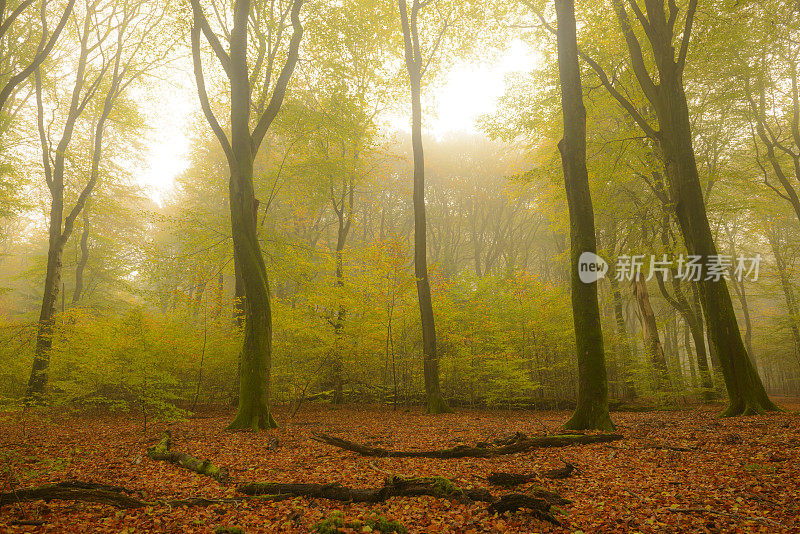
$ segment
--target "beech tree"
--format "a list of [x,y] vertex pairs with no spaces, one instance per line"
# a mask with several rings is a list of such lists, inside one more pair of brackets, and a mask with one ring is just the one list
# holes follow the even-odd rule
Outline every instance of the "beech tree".
[[574,430],[594,429],[609,430],[615,428],[609,416],[606,368],[599,308],[597,298],[597,282],[585,283],[579,277],[579,261],[583,253],[597,254],[593,209],[586,160],[586,114],[584,106],[577,46],[576,24],[573,0],[555,0],[557,20],[557,42],[564,134],[558,146],[561,157],[570,218],[570,284],[578,363],[578,396],[576,408],[571,418],[564,424],[564,428]]
[[[67,103],[58,102],[58,89],[53,90],[54,102],[46,101],[43,76],[39,65],[34,72],[38,133],[41,146],[43,173],[51,198],[49,217],[49,241],[42,302],[39,317],[35,352],[26,395],[29,402],[42,403],[47,382],[56,309],[62,286],[62,259],[64,248],[73,232],[75,223],[97,183],[103,158],[104,137],[109,119],[125,89],[133,82],[149,72],[163,55],[147,49],[149,57],[143,61],[140,55],[152,42],[166,12],[157,6],[151,9],[133,3],[87,0],[76,15],[76,29],[77,49],[66,48],[63,59],[77,53],[74,76]],[[70,209],[66,205],[68,157],[77,130],[96,105],[99,114],[91,119],[91,152],[88,176]],[[46,105],[55,106],[64,121],[59,135],[54,140],[53,123]]]
[[[237,281],[240,280],[244,322],[244,339],[240,360],[238,412],[228,428],[258,430],[277,426],[270,412],[269,399],[272,350],[272,320],[268,274],[258,238],[257,225],[258,201],[255,197],[253,178],[253,163],[266,134],[281,108],[293,72],[298,60],[303,31],[300,16],[303,0],[295,0],[288,5],[237,0],[232,5],[232,27],[225,34],[229,44],[229,50],[224,49],[219,36],[214,32],[199,0],[192,0],[191,46],[198,94],[205,117],[224,151],[230,172],[229,201]],[[207,92],[200,43],[201,34],[205,37],[228,80],[230,121],[228,134],[215,115]],[[282,67],[279,72],[277,68],[282,52],[281,41],[288,17],[292,30]],[[251,68],[248,58],[250,32],[255,35],[256,56]],[[255,96],[252,85],[257,81],[263,84]],[[251,127],[251,112],[255,109],[255,126]],[[278,73],[273,86],[272,77]]]
[[432,50],[426,51],[420,46],[419,29],[419,15],[428,3],[414,0],[409,11],[406,0],[399,0],[399,10],[404,42],[405,62],[408,73],[411,96],[412,119],[411,123],[413,160],[414,251],[414,266],[421,319],[423,343],[424,374],[428,413],[437,414],[451,411],[441,394],[439,374],[439,357],[436,346],[436,332],[427,262],[427,225],[425,209],[425,170],[424,149],[422,139],[422,105],[421,101],[422,81],[451,22],[449,13],[440,23]]

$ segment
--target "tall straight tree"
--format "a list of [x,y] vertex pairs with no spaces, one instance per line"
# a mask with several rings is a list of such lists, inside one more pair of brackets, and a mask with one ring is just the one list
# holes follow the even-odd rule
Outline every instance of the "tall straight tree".
[[[418,20],[421,9],[428,3],[420,0],[412,0],[410,13],[405,0],[398,1],[403,36],[406,68],[408,73],[411,93],[412,121],[412,145],[414,166],[413,177],[414,245],[414,266],[421,319],[423,343],[424,375],[427,403],[427,413],[434,414],[452,412],[441,394],[439,374],[439,358],[436,347],[436,334],[427,263],[427,236],[425,202],[425,169],[422,132],[421,85],[430,60],[424,58],[420,45],[418,29]],[[434,48],[433,55],[449,23],[445,20]]]
[[[255,197],[253,174],[254,161],[264,137],[280,110],[298,58],[303,32],[300,16],[303,0],[295,0],[276,18],[281,31],[275,32],[276,3],[264,4],[243,0],[233,1],[232,28],[225,32],[229,41],[229,52],[224,47],[205,15],[199,0],[192,0],[193,25],[191,31],[191,43],[197,90],[203,112],[226,156],[230,174],[229,197],[235,268],[243,289],[244,338],[239,367],[239,399],[237,415],[228,428],[260,430],[277,426],[270,412],[269,399],[272,350],[272,320],[268,276],[257,233],[257,217],[258,201]],[[230,94],[230,138],[214,115],[206,89],[200,45],[201,33],[205,37],[228,79]],[[283,66],[268,98],[274,66],[279,59],[283,22],[288,14],[291,24],[292,32]],[[248,35],[254,34],[256,56],[252,72],[248,62]],[[260,93],[253,102],[252,85],[264,79]],[[251,112],[256,110],[255,125],[251,132]],[[269,37],[277,32],[276,43]]]
[[578,398],[576,408],[571,418],[565,423],[564,428],[576,430],[593,429],[610,430],[615,427],[609,416],[606,367],[596,282],[585,283],[579,279],[579,259],[584,252],[596,253],[596,242],[594,216],[589,184],[586,157],[586,115],[583,99],[578,56],[574,0],[555,0],[557,19],[557,45],[564,129],[563,137],[558,146],[561,154],[570,221],[571,296],[578,362]]
[[[666,170],[670,194],[685,244],[690,255],[700,256],[705,264],[718,255],[708,219],[694,151],[689,109],[683,83],[683,78],[698,0],[688,0],[681,31],[679,24],[679,7],[674,1],[644,0],[644,12],[635,0],[611,0],[628,52],[631,67],[643,94],[650,103],[658,121],[658,128],[652,126],[644,115],[623,94],[597,63],[587,59],[606,87],[650,139],[660,154]],[[730,416],[778,410],[767,395],[761,380],[748,356],[738,325],[729,289],[724,278],[707,277],[704,273],[697,285],[711,341],[718,355],[730,402],[723,415]],[[644,45],[648,44],[658,73],[651,75],[644,57]],[[642,29],[641,35],[634,31],[626,5],[630,8]],[[674,42],[676,34],[681,34],[679,43]]]

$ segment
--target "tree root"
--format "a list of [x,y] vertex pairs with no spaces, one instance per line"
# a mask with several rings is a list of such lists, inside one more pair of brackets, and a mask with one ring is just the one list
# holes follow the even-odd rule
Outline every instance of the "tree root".
[[426,451],[395,451],[364,445],[326,434],[314,433],[312,439],[366,456],[381,457],[415,457],[444,459],[469,457],[482,458],[518,453],[538,448],[559,447],[609,442],[623,439],[623,435],[615,434],[567,434],[547,436],[541,436],[529,438],[523,434],[511,443],[501,446],[472,447],[464,445],[459,445],[449,449]]
[[229,477],[227,469],[213,465],[209,460],[200,460],[184,453],[171,450],[171,433],[167,430],[162,435],[158,443],[154,446],[148,449],[147,454],[151,459],[161,461],[166,461],[195,472],[213,478],[223,485],[227,484]]

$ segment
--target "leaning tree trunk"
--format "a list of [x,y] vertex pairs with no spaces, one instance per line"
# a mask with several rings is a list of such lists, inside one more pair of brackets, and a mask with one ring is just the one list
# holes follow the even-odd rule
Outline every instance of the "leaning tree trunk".
[[579,258],[583,252],[596,253],[596,242],[594,220],[586,162],[586,117],[583,102],[577,48],[576,25],[574,10],[574,0],[555,0],[558,23],[557,36],[558,58],[564,127],[564,138],[559,142],[570,220],[571,260],[571,295],[578,362],[578,396],[576,410],[563,427],[569,429],[598,429],[609,430],[615,428],[609,416],[607,377],[596,282],[584,283],[579,279]]
[[[692,137],[687,103],[680,75],[672,70],[662,68],[661,86],[664,94],[656,108],[663,133],[661,147],[670,181],[670,188],[682,234],[689,254],[701,256],[704,261],[718,254],[708,220],[692,145]],[[708,330],[720,361],[722,373],[727,387],[730,404],[723,414],[727,416],[758,413],[778,409],[768,397],[762,383],[749,358],[741,336],[729,290],[724,277],[717,280],[704,278],[697,284]]]
[[646,353],[650,359],[656,374],[656,390],[662,392],[667,391],[671,389],[665,353],[659,337],[656,319],[650,301],[646,283],[640,273],[633,283],[633,291],[638,306]]
[[[683,85],[683,76],[698,0],[689,0],[678,53],[673,42],[677,8],[674,2],[669,2],[669,14],[664,0],[647,0],[645,4],[647,15],[634,6],[637,21],[645,25],[643,38],[634,31],[623,0],[613,0],[613,5],[628,51],[632,70],[644,94],[651,104],[658,121],[659,131],[655,131],[631,103],[615,89],[604,73],[604,84],[646,133],[662,157],[669,182],[670,195],[688,253],[702,258],[703,265],[707,266],[710,258],[718,255],[709,223],[694,152],[689,109]],[[697,284],[708,331],[719,358],[730,402],[723,416],[758,413],[778,409],[768,397],[762,383],[747,354],[737,322],[728,286],[724,278],[717,280],[703,276]],[[651,55],[657,69],[657,84],[645,63],[641,39],[649,40]],[[592,67],[599,71],[596,62]]]

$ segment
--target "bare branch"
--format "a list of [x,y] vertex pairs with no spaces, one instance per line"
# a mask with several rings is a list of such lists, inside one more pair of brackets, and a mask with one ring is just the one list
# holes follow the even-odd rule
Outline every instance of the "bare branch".
[[62,16],[49,39],[47,38],[46,27],[43,27],[43,33],[39,49],[30,64],[16,75],[11,77],[0,92],[0,111],[16,87],[32,74],[50,53],[61,32],[68,21],[76,0],[69,0]]
[[268,129],[280,110],[293,72],[299,58],[299,50],[303,34],[303,27],[300,20],[300,12],[303,5],[303,0],[294,0],[291,15],[291,19],[293,30],[289,45],[289,49],[285,64],[278,78],[269,103],[254,129],[252,136],[253,152],[256,153]]

